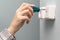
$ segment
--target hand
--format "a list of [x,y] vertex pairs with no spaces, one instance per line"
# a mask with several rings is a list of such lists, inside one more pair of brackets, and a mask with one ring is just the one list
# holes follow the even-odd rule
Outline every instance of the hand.
[[30,19],[33,15],[33,11],[32,6],[35,6],[33,4],[25,3],[23,3],[16,11],[16,13],[13,19],[9,28],[8,29],[9,32],[13,35],[22,27],[25,21],[26,21],[27,25],[29,23]]

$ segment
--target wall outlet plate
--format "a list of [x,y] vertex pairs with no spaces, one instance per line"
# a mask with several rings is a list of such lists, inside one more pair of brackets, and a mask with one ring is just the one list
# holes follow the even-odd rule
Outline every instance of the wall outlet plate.
[[51,20],[55,19],[55,15],[56,9],[56,5],[48,5],[44,7],[40,7],[39,18],[44,19],[53,19]]

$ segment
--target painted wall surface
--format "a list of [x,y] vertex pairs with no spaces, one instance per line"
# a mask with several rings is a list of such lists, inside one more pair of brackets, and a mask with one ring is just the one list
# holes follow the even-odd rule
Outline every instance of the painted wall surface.
[[40,0],[40,6],[44,6],[48,4],[56,4],[56,17],[55,21],[46,20],[42,20],[41,18],[40,23],[40,40],[60,40],[60,0]]
[[[40,0],[0,0],[0,31],[1,31],[5,28],[9,27],[10,24],[14,16],[16,9],[24,2],[32,3],[39,7]],[[29,24],[26,24],[25,22],[24,26],[20,29],[21,30],[17,32],[15,36],[16,36],[16,40],[41,40],[39,39],[40,37],[39,38],[40,33],[39,28],[40,30],[39,21],[38,15],[39,14],[35,13],[31,20]]]

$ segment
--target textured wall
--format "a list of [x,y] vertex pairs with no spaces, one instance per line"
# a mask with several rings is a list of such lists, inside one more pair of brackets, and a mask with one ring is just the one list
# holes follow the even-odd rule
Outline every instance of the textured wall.
[[[23,2],[26,2],[36,4],[34,5],[39,6],[40,1],[38,0],[0,0],[0,31],[4,29],[5,28],[7,28],[10,24],[12,20],[16,10]],[[24,26],[20,29],[21,30],[17,32],[16,35],[15,35],[17,40],[40,40],[39,37],[39,20],[38,15],[39,14],[35,13],[31,20],[29,24],[24,24]]]

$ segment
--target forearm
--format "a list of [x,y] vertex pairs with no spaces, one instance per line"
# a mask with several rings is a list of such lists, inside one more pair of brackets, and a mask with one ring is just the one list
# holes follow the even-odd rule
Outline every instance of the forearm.
[[[17,19],[17,17],[15,16],[10,25],[8,29],[8,30],[13,36],[23,25],[24,21]],[[17,29],[17,27],[18,27],[18,28]]]

